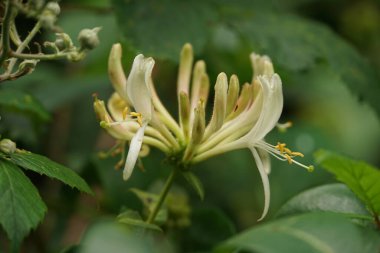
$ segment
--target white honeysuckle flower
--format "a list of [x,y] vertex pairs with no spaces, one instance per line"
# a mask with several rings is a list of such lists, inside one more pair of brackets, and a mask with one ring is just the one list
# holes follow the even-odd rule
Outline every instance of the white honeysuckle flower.
[[[312,171],[313,166],[306,166],[293,159],[298,156],[303,157],[302,153],[290,151],[283,142],[273,146],[263,139],[276,125],[280,127],[285,126],[278,123],[283,107],[282,83],[280,77],[274,72],[273,65],[269,57],[252,53],[250,57],[254,73],[251,83],[246,83],[240,87],[237,75],[232,75],[230,79],[223,73],[219,74],[214,87],[215,91],[213,114],[209,122],[206,122],[205,111],[210,88],[210,83],[204,61],[198,61],[193,65],[193,52],[190,44],[185,45],[181,54],[177,85],[177,94],[179,106],[179,117],[178,122],[173,118],[160,100],[155,90],[151,76],[154,63],[153,59],[138,55],[135,59],[130,73],[127,80],[121,66],[121,46],[117,44],[112,47],[109,62],[109,69],[110,79],[116,91],[111,97],[108,103],[109,114],[102,101],[95,99],[94,107],[103,127],[116,139],[130,142],[129,150],[125,164],[123,177],[126,181],[130,176],[138,158],[142,144],[152,146],[162,150],[177,167],[187,170],[192,165],[214,156],[233,150],[247,148],[251,151],[260,174],[263,185],[265,198],[263,211],[260,220],[264,218],[268,211],[270,200],[270,191],[268,175],[271,169],[269,154],[281,160],[293,163]],[[130,107],[134,108],[135,112],[130,111]]]

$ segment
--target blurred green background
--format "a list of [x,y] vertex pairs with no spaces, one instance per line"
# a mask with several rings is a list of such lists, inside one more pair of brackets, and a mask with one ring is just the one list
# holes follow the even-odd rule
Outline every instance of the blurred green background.
[[[52,180],[30,174],[49,209],[44,221],[25,241],[24,252],[55,252],[79,243],[81,238],[97,241],[96,226],[108,226],[98,222],[113,218],[124,208],[142,209],[140,202],[128,189],[135,187],[146,190],[168,174],[169,168],[163,161],[165,157],[155,149],[142,161],[145,171],[136,170],[129,182],[122,181],[121,173],[113,168],[117,159],[99,159],[96,152],[109,149],[115,142],[99,126],[92,108],[92,94],[96,93],[105,101],[113,91],[107,76],[107,59],[112,43],[123,42],[125,72],[129,72],[133,58],[138,53],[154,57],[156,61],[153,77],[157,91],[167,107],[176,115],[176,74],[180,49],[185,42],[193,43],[196,59],[205,59],[211,83],[215,82],[218,73],[237,74],[241,83],[251,80],[252,71],[248,54],[253,51],[271,56],[276,70],[282,78],[285,101],[281,122],[292,121],[295,125],[284,134],[275,130],[266,138],[269,143],[286,142],[292,149],[305,153],[304,164],[313,164],[313,151],[322,148],[331,149],[380,167],[380,125],[378,116],[380,112],[380,13],[379,0],[339,0],[193,1],[62,0],[60,4],[62,11],[57,24],[74,39],[81,29],[101,26],[100,46],[91,52],[85,60],[79,63],[55,62],[40,63],[34,73],[18,80],[2,84],[2,89],[19,89],[34,95],[52,115],[51,120],[46,122],[35,117],[7,111],[1,112],[0,131],[3,135],[16,141],[18,146],[47,156],[70,167],[82,175],[95,191],[95,197],[80,194]],[[248,150],[241,150],[214,158],[193,167],[194,173],[198,175],[205,187],[205,200],[201,201],[185,181],[177,180],[176,185],[186,191],[192,211],[192,227],[183,229],[171,236],[182,242],[178,252],[206,252],[214,244],[238,231],[255,225],[262,211],[263,199],[262,184],[253,158]],[[289,198],[306,189],[335,181],[331,175],[318,168],[312,173],[272,158],[272,171],[270,179],[272,197],[269,216],[265,219],[270,219]],[[216,226],[204,226],[205,217],[214,217]],[[20,19],[18,24],[28,30],[30,19]],[[50,36],[42,33],[38,39],[45,40]],[[89,248],[81,252],[92,252]],[[210,236],[200,235],[199,231]]]

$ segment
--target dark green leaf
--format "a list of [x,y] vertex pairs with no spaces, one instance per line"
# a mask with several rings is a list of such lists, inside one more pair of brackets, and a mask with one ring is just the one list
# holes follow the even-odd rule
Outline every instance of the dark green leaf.
[[36,188],[18,167],[10,162],[4,160],[0,160],[0,222],[15,247],[19,245],[24,237],[29,233],[31,229],[36,228],[43,218],[47,209]]
[[139,228],[143,229],[147,229],[159,231],[162,231],[160,227],[153,224],[149,224],[142,220],[142,219],[138,212],[132,210],[128,210],[118,215],[117,220],[121,223],[126,224],[130,226]]
[[173,251],[165,238],[161,237],[157,238],[148,234],[141,235],[133,233],[130,229],[122,224],[111,221],[101,221],[94,224],[88,228],[85,234],[77,252],[80,253],[114,253],[120,252],[143,253],[149,253],[153,252],[162,253],[171,253]]
[[204,188],[202,183],[198,177],[193,173],[189,171],[184,171],[186,172],[182,172],[182,174],[184,177],[189,183],[199,196],[201,200],[204,200]]
[[379,78],[374,69],[347,43],[336,35],[326,26],[292,15],[266,11],[256,10],[252,10],[246,15],[250,18],[238,18],[232,15],[231,22],[237,31],[252,45],[254,50],[267,54],[274,60],[275,64],[287,70],[296,71],[309,69],[318,63],[323,63],[328,65],[348,86],[353,92],[366,99],[380,114],[380,103],[378,103],[378,94],[380,94]]
[[312,189],[302,192],[285,203],[278,212],[276,216],[285,216],[302,213],[321,211],[326,211],[349,215],[357,218],[372,219],[372,218],[361,202],[356,197],[351,190],[349,190],[344,184],[331,184],[327,185],[319,186]]
[[235,228],[229,217],[225,214],[219,209],[211,207],[207,208],[202,208],[194,210],[191,216],[191,225],[188,229],[184,230],[183,235],[184,240],[183,244],[184,250],[181,252],[208,252],[217,244],[230,237],[235,234]]
[[375,252],[378,248],[379,236],[375,231],[374,235],[377,243],[373,243],[373,238],[363,237],[361,229],[345,218],[336,214],[328,213],[309,213],[278,220],[252,228],[228,240],[214,251],[219,253],[226,252],[236,252],[233,250],[244,250],[248,252],[273,253],[291,252],[294,253],[338,253],[343,252],[347,253],[368,252]]
[[18,90],[4,89],[0,91],[0,105],[11,110],[27,114],[31,114],[35,116],[39,119],[43,121],[47,121],[51,118],[49,114],[38,100],[37,100],[31,95]]
[[183,45],[188,42],[192,44],[197,51],[202,49],[206,42],[210,33],[210,29],[216,19],[215,7],[206,1],[175,1],[171,0],[157,1],[152,0],[146,1],[139,1],[135,0],[131,1],[114,0],[113,3],[118,19],[118,21],[126,39],[137,49],[147,55],[162,58],[168,58],[177,61],[179,57],[179,53]]
[[374,167],[362,161],[356,161],[324,150],[320,150],[315,153],[316,161],[325,169],[335,175],[338,180],[346,184],[365,204],[369,209],[372,212],[376,215],[380,215],[380,171]]
[[52,178],[57,179],[70,186],[76,188],[81,191],[92,194],[92,192],[90,188],[84,180],[72,170],[47,158],[43,156],[26,151],[19,151],[9,155],[11,161],[19,166],[32,171],[48,176]]

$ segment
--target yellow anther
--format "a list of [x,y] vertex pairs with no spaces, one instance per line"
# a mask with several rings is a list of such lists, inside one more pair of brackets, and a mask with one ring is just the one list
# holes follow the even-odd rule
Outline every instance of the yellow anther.
[[124,121],[127,117],[129,110],[129,108],[127,107],[125,107],[122,112],[122,117]]
[[140,126],[142,126],[142,117],[141,113],[135,112],[130,112],[130,115],[134,117],[136,117],[137,121]]
[[293,161],[290,155],[286,154],[284,154],[284,156],[287,160],[289,164],[292,164]]
[[286,148],[282,149],[284,150],[284,152],[290,155],[292,155],[292,151],[290,149]]
[[274,147],[279,150],[281,154],[284,153],[286,144],[284,143],[282,143],[278,142],[276,146]]
[[295,156],[304,157],[304,155],[300,152],[291,152],[290,155]]

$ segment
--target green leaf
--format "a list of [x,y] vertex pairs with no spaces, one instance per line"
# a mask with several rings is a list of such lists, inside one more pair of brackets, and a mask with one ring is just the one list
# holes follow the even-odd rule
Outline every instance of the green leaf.
[[351,190],[342,184],[329,184],[327,185],[319,186],[306,191],[302,192],[291,199],[283,205],[276,215],[278,217],[310,212],[322,211],[326,211],[349,215],[350,217],[368,219],[372,220],[373,219],[360,201],[356,197]]
[[204,188],[202,183],[198,177],[193,173],[189,171],[185,171],[181,173],[184,177],[196,192],[202,201],[203,199],[204,201]]
[[0,92],[0,106],[19,112],[27,114],[30,114],[35,116],[42,121],[47,121],[51,118],[49,114],[38,100],[31,95],[23,92],[19,90],[7,89],[2,89]]
[[142,219],[138,212],[131,210],[127,210],[117,216],[117,221],[121,223],[126,224],[133,227],[143,229],[143,230],[147,229],[154,230],[162,232],[161,228],[160,227],[153,224],[150,224],[142,220]]
[[18,167],[10,162],[4,160],[0,160],[0,222],[5,231],[12,242],[13,247],[17,248],[25,236],[41,222],[47,209],[37,190],[31,182]]
[[273,253],[287,252],[298,253],[338,253],[343,252],[347,253],[368,252],[375,252],[378,248],[379,236],[375,231],[376,243],[373,243],[372,238],[362,236],[362,230],[347,219],[336,214],[328,213],[309,213],[278,220],[252,228],[233,237],[225,242],[217,248],[214,252],[222,253],[227,252],[236,252],[233,250],[244,250],[248,252]]
[[202,49],[206,42],[213,24],[217,17],[214,6],[206,1],[177,1],[171,0],[157,1],[151,0],[145,1],[131,0],[133,1],[114,0],[113,5],[122,31],[126,39],[137,49],[147,55],[162,58],[167,58],[176,61],[179,59],[179,53],[183,45],[188,42],[192,44],[197,51]]
[[19,151],[8,155],[12,162],[19,166],[32,171],[48,176],[52,178],[57,179],[66,184],[79,190],[87,193],[92,194],[92,192],[90,188],[84,180],[72,170],[47,158],[43,156],[26,151]]
[[[143,204],[146,209],[151,213],[155,207],[158,201],[159,197],[159,195],[143,191],[136,188],[131,188],[130,191],[134,193],[140,200]],[[160,208],[160,209],[157,214],[154,221],[158,224],[162,224],[166,222],[168,218],[168,209],[166,203]]]
[[97,222],[89,227],[84,235],[77,253],[104,253],[106,252],[113,253],[121,252],[146,253],[156,252],[159,253],[170,253],[174,252],[166,239],[162,236],[157,238],[150,234],[139,234],[133,233],[129,228],[122,224],[113,221],[103,220]]
[[316,161],[326,170],[335,175],[338,180],[346,184],[365,204],[374,215],[380,215],[380,171],[376,168],[362,161],[356,161],[324,150],[320,150],[315,153]]
[[361,57],[359,53],[345,41],[335,34],[326,26],[297,16],[269,11],[256,10],[239,17],[232,16],[230,22],[238,33],[252,45],[252,49],[269,55],[274,61],[275,65],[291,71],[300,71],[312,68],[317,64],[327,64],[345,83],[350,89],[362,98],[363,98],[380,113],[380,103],[378,103],[378,95],[380,92],[379,77],[376,72],[365,59]]
[[196,209],[192,212],[191,219],[191,224],[188,228],[183,231],[183,241],[182,245],[183,249],[179,252],[209,252],[216,244],[220,243],[235,234],[236,230],[233,223],[228,216],[219,209],[212,207],[205,208]]

